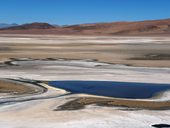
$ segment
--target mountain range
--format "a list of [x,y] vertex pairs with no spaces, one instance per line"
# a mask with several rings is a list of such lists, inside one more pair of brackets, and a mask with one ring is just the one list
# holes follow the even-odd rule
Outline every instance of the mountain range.
[[38,22],[27,24],[19,25],[15,25],[1,28],[0,31],[1,34],[41,34],[66,35],[170,35],[170,19],[163,19],[161,20],[150,20],[131,22],[120,22],[102,23],[82,24],[73,25],[65,26],[59,26],[53,25],[46,23],[38,23]]

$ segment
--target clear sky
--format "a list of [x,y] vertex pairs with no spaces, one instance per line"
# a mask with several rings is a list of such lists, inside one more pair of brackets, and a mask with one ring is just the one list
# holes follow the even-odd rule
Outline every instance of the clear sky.
[[131,21],[151,19],[159,19],[170,18],[170,0],[0,0],[0,22],[11,23],[20,23],[18,24],[33,22],[48,22],[54,24],[64,25],[69,24],[89,23],[100,22],[123,21]]

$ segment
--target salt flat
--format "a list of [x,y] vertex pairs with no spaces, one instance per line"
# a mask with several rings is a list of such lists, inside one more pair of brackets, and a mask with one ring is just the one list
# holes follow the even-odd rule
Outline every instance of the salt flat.
[[[38,36],[24,35],[15,37],[8,35],[1,35],[0,40],[0,44],[1,48],[0,53],[0,58],[1,62],[0,69],[0,77],[3,78],[19,79],[23,78],[29,80],[51,81],[52,80],[96,80],[134,82],[157,83],[170,83],[170,58],[168,58],[170,47],[170,37],[99,37],[91,36],[93,37],[81,36]],[[52,88],[45,84],[41,84],[49,90],[45,93],[31,96],[23,96],[22,99],[27,99],[23,101],[19,98],[14,99],[21,101],[8,104],[2,104],[0,107],[0,126],[7,128],[51,128],[56,127],[67,128],[65,127],[75,128],[80,127],[85,128],[89,127],[96,128],[104,128],[117,127],[122,128],[126,127],[145,128],[149,128],[154,124],[164,123],[167,124],[170,122],[170,109],[162,110],[149,110],[145,109],[129,111],[121,107],[108,107],[93,105],[86,106],[86,109],[71,111],[54,111],[54,109],[63,104],[78,97],[86,97],[89,95],[81,94],[68,95],[57,97],[60,95],[70,93],[65,91]],[[169,101],[169,93],[164,93],[160,101]],[[152,55],[155,58],[147,59],[148,55]],[[3,63],[8,60],[11,63]],[[26,101],[31,98],[32,100]]]
[[0,43],[1,47],[0,52],[1,53],[0,60],[6,60],[9,58],[56,58],[79,59],[96,59],[101,62],[105,62],[117,64],[124,64],[138,66],[143,66],[166,67],[170,67],[169,58],[162,57],[160,58],[156,58],[155,60],[147,59],[148,55],[155,55],[159,56],[160,54],[165,56],[169,55],[170,47],[169,37],[118,37],[100,36],[102,37],[96,36],[51,36],[45,35],[41,36],[39,35],[35,36],[31,35],[1,35],[0,39]]

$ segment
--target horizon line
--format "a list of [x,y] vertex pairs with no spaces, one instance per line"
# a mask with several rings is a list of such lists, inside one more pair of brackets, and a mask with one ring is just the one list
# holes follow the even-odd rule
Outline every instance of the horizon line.
[[19,23],[11,22],[13,23],[5,22],[0,22],[1,24],[5,23],[3,24],[14,24],[21,25],[35,23],[47,23],[51,25],[62,26],[70,26],[74,25],[89,24],[96,24],[100,23],[98,24],[103,23],[109,23],[124,22],[136,22],[151,21],[162,20],[166,20],[170,19],[170,17],[166,18],[156,19],[151,19],[137,20],[117,20],[113,21],[115,20],[111,21],[105,21],[101,22],[103,21],[99,22],[101,21],[97,22],[87,22],[81,23],[69,24],[65,24],[61,25],[56,23],[52,23],[43,21],[35,21],[29,22]]

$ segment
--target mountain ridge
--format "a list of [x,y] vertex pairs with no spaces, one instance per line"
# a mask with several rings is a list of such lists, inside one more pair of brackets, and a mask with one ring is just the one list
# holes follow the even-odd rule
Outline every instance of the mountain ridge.
[[46,23],[36,22],[28,24],[25,24],[16,26],[5,28],[0,29],[0,33],[10,33],[21,34],[19,33],[28,34],[49,34],[60,35],[58,34],[67,35],[143,35],[154,34],[152,35],[166,34],[170,35],[170,18],[167,19],[155,20],[135,21],[133,22],[127,21],[116,22],[104,23],[96,23],[82,24],[63,26],[56,26]]

